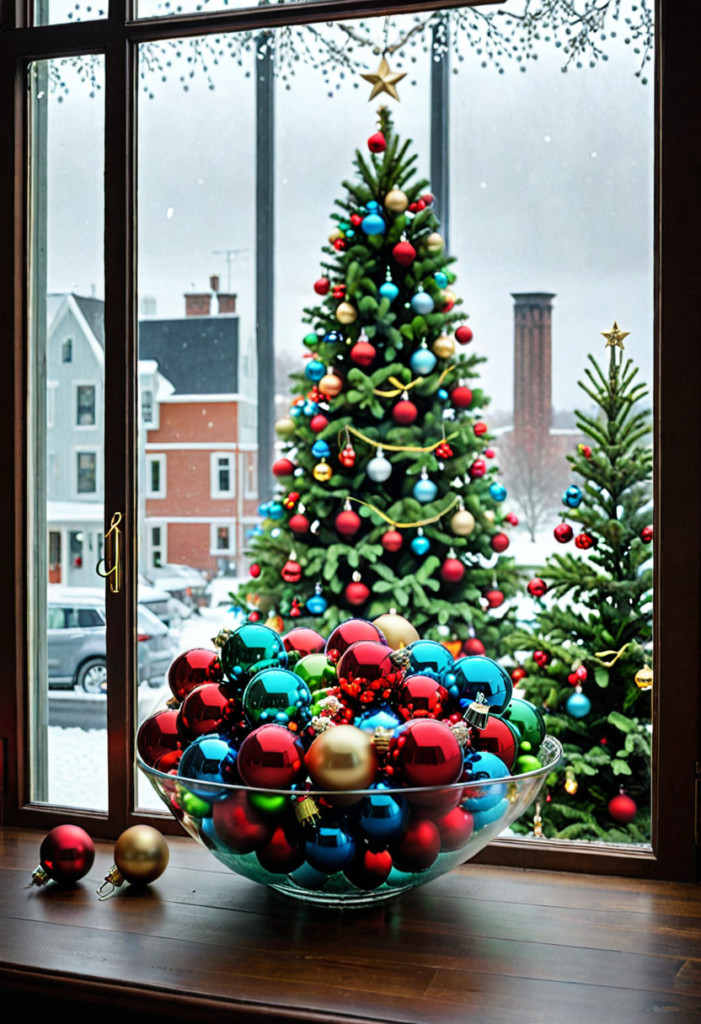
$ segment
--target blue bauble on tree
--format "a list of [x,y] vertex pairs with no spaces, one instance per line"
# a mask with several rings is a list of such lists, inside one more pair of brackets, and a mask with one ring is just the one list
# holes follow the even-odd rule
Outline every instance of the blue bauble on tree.
[[437,362],[436,356],[427,348],[420,348],[411,356],[410,365],[413,373],[421,376],[425,376],[432,372]]
[[418,291],[411,297],[411,306],[414,312],[420,315],[426,315],[433,311],[434,307],[434,301],[430,294],[424,291]]
[[386,225],[384,220],[378,213],[369,213],[361,222],[362,229],[366,235],[371,236],[384,234],[386,230]]
[[435,281],[439,288],[445,289],[447,287],[448,281],[447,275],[441,271],[436,271],[433,276]]
[[305,368],[305,375],[307,379],[313,382],[318,382],[326,374],[326,366],[319,360],[312,359],[308,362]]
[[381,285],[379,289],[379,293],[383,298],[387,298],[390,302],[390,303],[396,299],[399,293],[399,287],[391,281],[387,281]]
[[500,502],[506,499],[507,493],[506,488],[501,483],[495,482],[489,486],[489,493],[494,500]]
[[577,508],[581,503],[583,499],[583,494],[580,488],[575,485],[570,485],[565,491],[562,496],[562,500],[565,505],[572,508]]
[[430,550],[430,540],[422,534],[420,534],[414,538],[413,538],[410,545],[411,549],[417,556],[422,557]]
[[578,719],[583,718],[591,711],[591,703],[588,697],[581,692],[574,692],[568,699],[566,703],[566,710],[571,716]]
[[415,484],[412,492],[415,499],[424,504],[429,503],[435,499],[438,491],[437,485],[427,477],[421,477]]

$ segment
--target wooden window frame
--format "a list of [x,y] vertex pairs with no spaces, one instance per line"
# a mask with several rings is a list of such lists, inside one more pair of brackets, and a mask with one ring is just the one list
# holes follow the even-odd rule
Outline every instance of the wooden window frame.
[[[27,153],[26,67],[33,60],[92,53],[105,54],[105,237],[110,241],[105,266],[105,376],[110,382],[105,401],[105,450],[112,453],[104,485],[106,528],[114,511],[124,511],[124,592],[106,595],[109,621],[107,648],[117,678],[135,676],[134,626],[136,589],[133,524],[136,507],[137,333],[134,219],[135,173],[136,62],[138,45],[149,40],[414,12],[422,10],[477,5],[466,0],[373,3],[369,0],[328,0],[133,21],[130,0],[110,0],[108,17],[101,21],[31,27],[28,0],[0,0],[0,108],[5,126],[0,143],[0,323],[12,326],[14,344],[0,347],[0,371],[5,400],[0,403],[0,430],[11,442],[0,448],[0,483],[4,497],[5,542],[0,551],[5,679],[15,679],[0,701],[0,821],[43,829],[65,819],[65,809],[30,805],[26,721],[27,542],[24,509],[26,481],[25,397],[28,383],[26,177]],[[674,0],[657,0],[655,159],[655,568],[653,730],[654,760],[652,851],[549,841],[495,840],[476,860],[520,866],[632,875],[692,881],[699,865],[696,827],[699,780],[699,661],[701,550],[701,414],[700,273],[701,204],[696,193],[701,174],[701,85],[697,71],[697,41],[701,34],[701,8]],[[70,812],[96,835],[111,838],[127,825],[154,818],[133,811],[135,697],[116,687],[110,690],[108,713],[110,765],[108,815]],[[158,827],[172,835],[180,830],[174,821],[158,817]]]

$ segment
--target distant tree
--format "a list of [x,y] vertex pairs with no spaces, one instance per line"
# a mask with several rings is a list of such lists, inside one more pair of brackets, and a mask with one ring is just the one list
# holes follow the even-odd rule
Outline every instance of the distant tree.
[[548,522],[560,503],[560,495],[568,480],[568,469],[555,445],[548,442],[533,444],[525,443],[523,438],[513,431],[503,436],[499,446],[500,464],[504,483],[508,490],[510,501],[516,508],[521,522],[528,530],[531,541],[535,541],[539,529]]

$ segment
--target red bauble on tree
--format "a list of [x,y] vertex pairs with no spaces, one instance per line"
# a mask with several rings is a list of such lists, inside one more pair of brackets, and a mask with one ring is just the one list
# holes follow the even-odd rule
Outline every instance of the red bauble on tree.
[[350,355],[351,360],[359,367],[366,368],[372,364],[376,357],[377,353],[375,347],[369,342],[365,340],[360,340],[351,348]]
[[325,429],[329,422],[328,418],[320,413],[313,416],[310,420],[310,428],[315,433],[319,433]]
[[414,403],[407,399],[402,399],[392,408],[392,416],[395,422],[400,425],[409,425],[415,422],[418,415],[418,411]]
[[348,444],[339,452],[339,463],[346,468],[351,468],[355,465],[356,457],[356,453],[352,446]]
[[470,477],[474,479],[484,476],[487,471],[486,463],[481,459],[476,459],[471,465],[468,470]]
[[495,453],[494,449],[490,448],[486,448],[484,452],[485,457],[491,459],[495,458]]
[[460,325],[455,332],[455,337],[458,342],[463,345],[468,344],[473,338],[473,331],[466,325]]
[[335,524],[338,533],[345,537],[352,537],[357,533],[361,525],[361,520],[359,515],[351,509],[347,509],[336,515]]
[[653,527],[654,526],[650,525],[643,528],[641,532],[641,538],[644,543],[651,543],[653,539]]
[[384,550],[391,552],[397,552],[402,546],[403,542],[403,538],[400,532],[396,530],[388,530],[381,538],[381,544]]
[[511,675],[512,684],[516,685],[523,679],[527,677],[527,672],[522,666],[518,666],[512,670]]
[[560,543],[567,543],[573,538],[573,532],[572,528],[569,524],[562,522],[556,526],[553,532],[556,540]]
[[498,608],[504,603],[504,593],[497,589],[490,589],[485,592],[484,596],[487,603],[490,608]]
[[610,816],[617,822],[621,824],[628,824],[633,821],[638,809],[634,800],[623,792],[621,792],[609,802],[608,809]]
[[549,655],[544,651],[539,649],[533,652],[533,658],[537,665],[542,668],[546,666],[549,662]]
[[393,247],[392,254],[396,262],[403,266],[408,267],[415,261],[417,253],[415,249],[411,243],[407,241],[400,241]]
[[250,575],[254,578],[258,578],[261,573],[261,566],[257,563],[252,563],[249,568]]
[[318,279],[314,284],[314,291],[318,294],[323,296],[329,293],[330,283],[329,278],[323,277]]
[[473,427],[474,435],[481,436],[487,433],[488,429],[487,424],[483,421],[478,421],[474,423]]
[[585,459],[590,459],[592,455],[592,450],[591,446],[582,443],[578,445],[578,451]]
[[503,531],[498,533],[494,534],[490,540],[490,545],[495,552],[501,553],[509,547],[509,537]]
[[458,409],[466,409],[471,405],[473,396],[472,392],[466,385],[459,385],[450,391],[450,400],[454,407]]
[[307,533],[310,527],[309,519],[305,515],[298,513],[292,516],[291,516],[288,524],[293,533],[300,535]]
[[302,573],[302,568],[296,560],[290,559],[284,565],[281,571],[282,580],[288,583],[297,583],[301,579]]
[[370,590],[361,580],[354,580],[345,587],[344,591],[344,595],[348,603],[354,606],[360,606],[366,603],[370,595]]
[[386,141],[384,136],[381,132],[377,132],[368,138],[367,143],[370,152],[378,154],[385,151],[386,147]]
[[465,573],[465,566],[458,558],[448,556],[440,567],[440,576],[443,581],[447,583],[458,583],[463,577]]
[[466,656],[480,656],[486,654],[486,649],[482,641],[475,637],[473,637],[466,640],[463,646],[463,651]]
[[574,543],[577,548],[583,550],[587,550],[594,546],[594,538],[586,532],[582,532],[574,538]]
[[517,526],[519,522],[518,518],[513,512],[509,512],[504,518],[506,522],[513,526]]
[[537,598],[542,598],[546,593],[548,588],[547,585],[543,579],[536,577],[529,581],[527,585],[528,593]]
[[291,475],[294,473],[295,465],[289,458],[281,458],[274,463],[272,469],[273,474],[277,477],[283,477]]

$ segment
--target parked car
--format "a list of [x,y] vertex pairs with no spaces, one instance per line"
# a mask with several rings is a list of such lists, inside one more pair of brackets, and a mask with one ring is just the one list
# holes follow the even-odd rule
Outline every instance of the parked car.
[[249,581],[244,577],[224,576],[217,576],[208,582],[204,591],[206,602],[207,613],[210,618],[216,615],[222,628],[236,628],[246,621],[246,612],[242,609],[235,606],[231,599],[231,593],[237,591],[242,584]]
[[171,625],[173,615],[172,608],[172,598],[168,591],[154,586],[140,576],[138,580],[138,602],[148,609],[164,622],[167,626]]
[[[92,694],[105,692],[107,684],[106,655],[106,622],[104,596],[101,588],[73,588],[57,586],[49,588],[47,612],[48,688],[79,689]],[[152,687],[160,686],[175,654],[174,646],[168,627],[146,607],[140,604],[137,608],[137,646],[139,683],[145,682]]]
[[207,576],[201,571],[190,566],[173,563],[167,563],[161,566],[149,568],[146,575],[148,582],[163,591],[167,591],[170,595],[191,608],[197,608],[206,603],[204,593],[207,582]]

